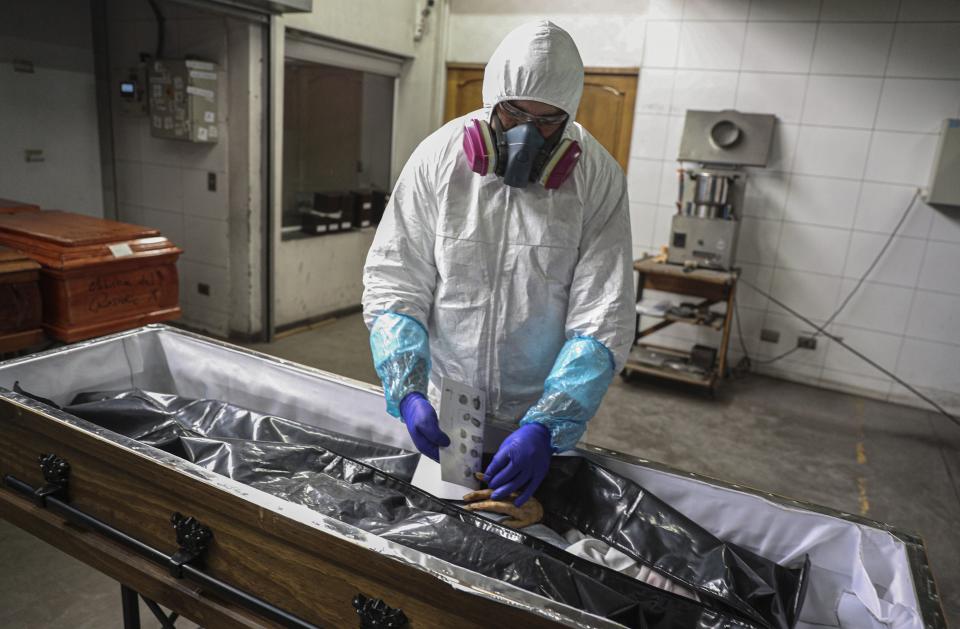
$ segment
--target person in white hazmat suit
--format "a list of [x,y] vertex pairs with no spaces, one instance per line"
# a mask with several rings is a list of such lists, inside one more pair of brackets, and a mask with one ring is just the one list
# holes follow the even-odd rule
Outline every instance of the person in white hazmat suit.
[[375,367],[383,382],[388,412],[403,419],[418,450],[436,460],[439,448],[450,444],[426,395],[430,378],[435,391],[442,375],[486,391],[488,413],[521,426],[503,442],[484,474],[496,501],[517,493],[517,507],[532,495],[546,475],[551,455],[574,447],[600,403],[615,373],[621,369],[634,337],[630,223],[625,178],[616,160],[574,119],[583,89],[583,64],[571,35],[547,20],[519,26],[501,42],[485,68],[482,109],[442,126],[419,145],[400,174],[367,258],[364,273],[363,305]]

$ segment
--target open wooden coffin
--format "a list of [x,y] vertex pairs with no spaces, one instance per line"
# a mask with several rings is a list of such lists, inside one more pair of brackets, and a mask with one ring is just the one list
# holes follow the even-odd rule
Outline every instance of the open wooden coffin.
[[[403,425],[387,415],[379,388],[157,324],[0,364],[0,476],[36,489],[45,486],[37,458],[52,452],[70,463],[68,505],[150,547],[171,555],[178,549],[169,520],[174,511],[197,518],[214,531],[202,571],[316,626],[358,626],[354,602],[359,594],[402,610],[413,627],[564,626],[615,627],[619,624],[406,547],[233,480],[13,392],[14,383],[63,405],[80,392],[138,388],[196,398],[215,399],[386,445],[413,449]],[[806,554],[810,561],[809,581],[797,627],[946,627],[921,539],[887,525],[683,472],[586,445],[575,453],[644,486],[713,534],[785,565]],[[291,624],[256,612],[189,579],[177,580],[163,567],[91,529],[64,524],[64,513],[42,508],[6,484],[0,490],[0,515],[161,603],[208,627]],[[493,430],[485,447],[492,450],[504,433]]]

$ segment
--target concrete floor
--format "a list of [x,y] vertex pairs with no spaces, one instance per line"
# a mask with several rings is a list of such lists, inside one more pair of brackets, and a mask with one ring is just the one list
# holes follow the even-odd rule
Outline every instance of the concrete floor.
[[[725,383],[715,398],[687,388],[650,380],[614,382],[597,416],[591,421],[586,440],[597,445],[658,461],[683,469],[870,517],[917,533],[924,538],[950,626],[960,627],[960,428],[934,413],[757,376]],[[117,584],[10,525],[0,522],[0,623],[0,627],[98,628],[120,626],[119,588]],[[254,349],[369,382],[377,382],[370,360],[366,331],[358,314],[280,339],[269,345],[250,345]],[[159,627],[143,608],[144,627]]]

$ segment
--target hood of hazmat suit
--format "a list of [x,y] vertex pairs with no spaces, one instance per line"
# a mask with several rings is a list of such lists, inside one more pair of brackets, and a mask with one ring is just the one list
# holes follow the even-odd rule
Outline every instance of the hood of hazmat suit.
[[[586,428],[615,372],[620,370],[633,340],[634,324],[630,225],[625,177],[619,165],[591,134],[574,120],[583,89],[583,64],[571,35],[547,20],[519,26],[502,41],[485,68],[482,109],[442,126],[419,145],[400,175],[365,263],[363,304],[375,365],[384,383],[388,411],[397,416],[399,402],[411,391],[425,392],[428,372],[434,393],[443,375],[486,391],[488,411],[500,420],[541,422],[550,430],[554,450],[571,449]],[[472,171],[462,151],[464,125],[474,118],[489,121],[496,105],[505,100],[536,100],[562,109],[571,116],[560,134],[579,143],[583,152],[570,177],[555,190],[536,184],[514,189],[494,174],[482,175]]]

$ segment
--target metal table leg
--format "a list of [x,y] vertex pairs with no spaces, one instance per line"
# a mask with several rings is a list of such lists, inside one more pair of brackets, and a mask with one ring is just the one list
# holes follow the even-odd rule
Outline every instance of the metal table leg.
[[122,611],[123,613],[123,625],[124,629],[140,629],[139,602],[139,596],[137,592],[126,586],[121,584]]

